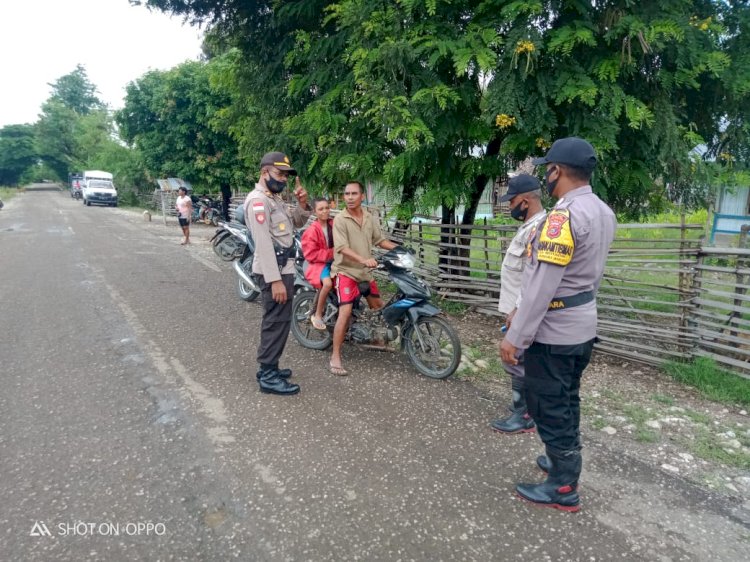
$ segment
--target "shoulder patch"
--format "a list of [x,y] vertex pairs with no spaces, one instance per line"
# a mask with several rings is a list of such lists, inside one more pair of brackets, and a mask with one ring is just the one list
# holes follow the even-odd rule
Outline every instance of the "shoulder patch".
[[255,218],[258,223],[263,224],[266,218],[265,215],[265,206],[262,201],[254,200],[252,203],[252,210]]
[[542,228],[540,238],[537,247],[537,259],[540,261],[550,263],[557,265],[566,266],[572,259],[575,247],[571,229],[569,211],[566,209],[556,209],[549,214],[545,223]]

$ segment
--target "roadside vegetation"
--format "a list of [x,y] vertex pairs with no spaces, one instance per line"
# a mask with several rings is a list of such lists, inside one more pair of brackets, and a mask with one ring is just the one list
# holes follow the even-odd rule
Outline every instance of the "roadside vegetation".
[[6,202],[16,196],[20,192],[24,190],[21,188],[16,188],[0,187],[0,200]]

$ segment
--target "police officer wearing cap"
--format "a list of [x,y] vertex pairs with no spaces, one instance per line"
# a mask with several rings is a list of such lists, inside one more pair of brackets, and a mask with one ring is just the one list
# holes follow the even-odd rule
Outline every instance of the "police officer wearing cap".
[[582,467],[580,428],[580,381],[582,373],[589,362],[596,336],[597,318],[596,296],[616,227],[616,216],[592,191],[590,180],[597,161],[593,147],[583,139],[571,137],[557,140],[544,157],[534,160],[535,165],[546,165],[545,179],[548,192],[558,200],[536,236],[520,302],[512,323],[501,345],[501,354],[504,362],[515,364],[523,351],[525,375],[525,396],[547,454],[537,458],[537,465],[548,474],[542,484],[518,484],[515,489],[521,497],[536,504],[573,512],[580,509],[578,482]]
[[[544,219],[546,214],[541,202],[541,185],[537,178],[528,174],[519,174],[509,180],[507,193],[500,198],[501,202],[509,201],[510,207],[510,214],[516,220],[524,222],[516,232],[508,247],[501,266],[500,293],[498,311],[506,317],[505,326],[510,327],[522,288],[524,271],[530,260],[530,247],[540,224]],[[490,424],[493,430],[506,434],[513,434],[531,432],[535,431],[535,423],[528,413],[524,392],[524,370],[521,356],[517,364],[504,363],[503,368],[511,377],[512,402],[509,416],[495,420]]]
[[307,194],[297,178],[297,187],[295,191],[300,206],[290,211],[279,194],[286,188],[289,175],[298,175],[286,155],[280,152],[270,152],[263,156],[260,166],[260,180],[244,202],[245,222],[250,229],[255,245],[252,271],[260,278],[263,313],[257,359],[260,366],[256,376],[261,392],[284,395],[296,394],[300,389],[299,385],[289,383],[287,379],[293,374],[290,369],[279,369],[279,360],[282,354],[288,337],[292,315],[292,299],[294,291],[294,246],[293,229],[304,225],[311,213],[307,200]]

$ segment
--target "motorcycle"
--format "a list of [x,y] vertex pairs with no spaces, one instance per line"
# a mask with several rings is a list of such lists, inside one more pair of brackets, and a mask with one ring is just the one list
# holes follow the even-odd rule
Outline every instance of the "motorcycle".
[[191,196],[193,203],[193,211],[191,217],[191,223],[203,222],[205,224],[212,224],[217,227],[221,219],[221,212],[220,208],[221,202],[218,202],[209,196],[204,195],[202,196]]
[[[431,291],[427,284],[412,273],[416,261],[411,252],[402,247],[398,247],[384,254],[379,260],[378,268],[384,271],[398,289],[384,307],[377,311],[370,311],[361,296],[353,304],[352,320],[346,335],[346,340],[359,344],[372,344],[376,342],[399,342],[400,350],[404,351],[417,371],[430,378],[443,379],[453,374],[459,365],[461,356],[461,344],[456,331],[444,318],[440,310],[429,302]],[[325,350],[332,344],[334,327],[338,316],[338,302],[334,291],[329,292],[323,317],[326,327],[326,331],[314,329],[309,319],[316,309],[318,292],[306,279],[298,266],[295,282],[291,331],[297,341],[304,347],[317,350]]]
[[232,261],[242,256],[246,245],[245,234],[248,229],[243,225],[223,222],[219,222],[219,226],[214,235],[210,240],[214,251],[223,261]]

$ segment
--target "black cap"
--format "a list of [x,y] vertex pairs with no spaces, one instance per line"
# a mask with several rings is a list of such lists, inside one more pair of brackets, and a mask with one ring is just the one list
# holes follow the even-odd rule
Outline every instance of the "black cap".
[[553,163],[567,165],[580,168],[591,171],[595,168],[597,161],[596,155],[593,146],[585,140],[577,137],[568,137],[555,141],[545,156],[540,158],[536,158],[531,161],[535,165],[539,165]]
[[291,175],[297,175],[297,171],[292,167],[288,156],[281,152],[269,152],[262,157],[260,165],[261,169],[265,166],[273,166],[282,171],[286,171]]
[[500,202],[504,202],[509,201],[517,195],[541,189],[541,184],[537,178],[528,174],[522,173],[511,178],[508,183],[508,192],[500,198]]

